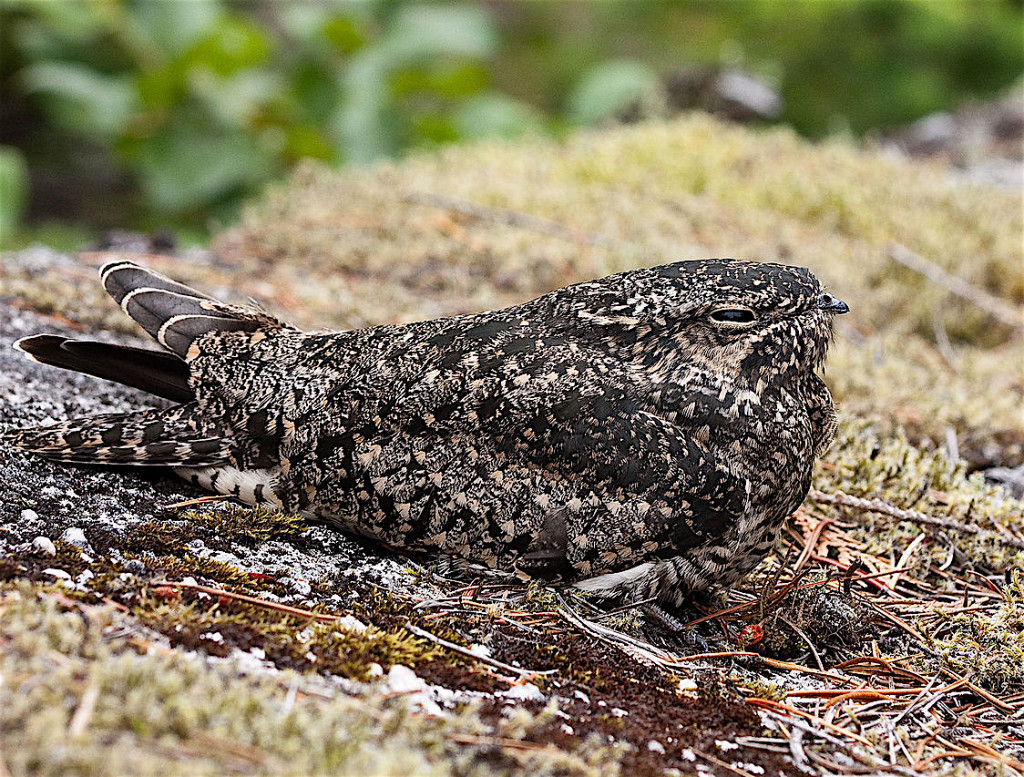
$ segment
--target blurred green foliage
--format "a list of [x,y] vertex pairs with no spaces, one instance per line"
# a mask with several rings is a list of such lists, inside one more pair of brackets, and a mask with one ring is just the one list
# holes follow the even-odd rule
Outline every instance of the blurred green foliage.
[[4,236],[12,234],[20,222],[24,208],[27,194],[27,172],[25,160],[17,149],[6,146],[0,146],[0,246],[3,242]]
[[552,134],[622,115],[655,115],[664,110],[663,78],[674,70],[698,63],[739,64],[777,83],[786,106],[782,118],[809,136],[893,125],[1006,86],[1024,70],[1020,0],[971,2],[811,1],[737,0],[733,2],[601,2],[433,4],[379,0],[356,2],[231,2],[227,0],[0,0],[0,242],[8,243],[27,201],[33,222],[54,218],[106,227],[205,229],[213,222],[231,220],[240,200],[305,156],[336,163],[365,163],[418,147],[491,135]]
[[496,88],[555,113],[592,70],[611,60],[634,60],[663,75],[691,63],[736,65],[774,81],[786,107],[779,119],[807,137],[818,138],[838,132],[862,133],[909,122],[931,112],[951,109],[966,98],[985,96],[1011,85],[1024,71],[1024,2],[1020,0],[750,0],[610,1],[602,2],[549,2],[508,4],[502,26],[515,31],[507,37],[501,68],[494,70]]

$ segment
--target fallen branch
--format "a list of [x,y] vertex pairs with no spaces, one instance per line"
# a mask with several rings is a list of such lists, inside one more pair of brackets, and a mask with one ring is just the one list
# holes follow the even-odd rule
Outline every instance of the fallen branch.
[[934,283],[946,289],[953,294],[972,303],[1002,322],[1018,329],[1024,329],[1024,312],[1013,305],[989,293],[946,271],[934,263],[915,253],[901,244],[891,244],[888,249],[889,258],[906,267],[924,276]]
[[968,534],[993,537],[1007,545],[1019,549],[1024,549],[1024,541],[1012,536],[1008,532],[986,529],[975,524],[967,523],[948,518],[940,518],[910,509],[903,509],[881,499],[869,499],[853,496],[840,491],[826,493],[812,488],[807,496],[816,503],[842,506],[862,511],[883,514],[897,519],[916,523],[936,526]]

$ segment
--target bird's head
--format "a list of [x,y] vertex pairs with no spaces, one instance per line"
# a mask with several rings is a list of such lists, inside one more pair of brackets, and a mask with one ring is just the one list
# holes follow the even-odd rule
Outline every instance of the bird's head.
[[833,316],[850,310],[845,303],[822,289],[818,280],[805,268],[727,259],[678,262],[652,268],[632,271],[572,287],[575,292],[564,300],[568,309],[561,311],[627,358],[668,377],[677,367],[696,365],[737,380],[751,380],[813,371],[822,365],[831,336]]

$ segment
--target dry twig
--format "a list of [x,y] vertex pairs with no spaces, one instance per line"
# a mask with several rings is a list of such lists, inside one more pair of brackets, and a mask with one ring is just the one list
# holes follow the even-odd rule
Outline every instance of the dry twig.
[[475,653],[468,649],[437,636],[410,623],[405,623],[404,628],[412,634],[423,639],[430,641],[456,653],[504,671],[523,677],[536,677],[550,675],[557,672],[557,670],[529,670],[518,667]]
[[862,511],[883,514],[898,520],[936,526],[969,534],[992,537],[1011,547],[1024,549],[1024,541],[1010,535],[1006,532],[986,529],[975,524],[966,523],[952,519],[935,517],[916,510],[900,508],[881,499],[869,499],[853,496],[840,491],[826,493],[816,489],[811,489],[808,494],[809,498],[816,503],[842,506]]
[[236,600],[299,617],[325,622],[332,622],[340,620],[340,616],[326,613],[320,613],[225,590],[181,581],[154,581],[151,586],[154,590],[162,587],[179,588],[185,588],[216,597]]

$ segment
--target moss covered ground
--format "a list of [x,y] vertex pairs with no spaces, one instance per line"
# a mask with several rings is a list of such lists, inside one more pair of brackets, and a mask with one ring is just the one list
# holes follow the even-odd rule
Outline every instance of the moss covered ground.
[[[373,565],[388,552],[346,545],[292,518],[211,502],[147,511],[137,504],[166,485],[140,481],[123,516],[98,495],[100,475],[46,465],[47,487],[5,488],[0,576],[0,726],[3,763],[12,775],[121,773],[580,774],[745,773],[1007,773],[1024,771],[1024,597],[1016,568],[1024,567],[1024,505],[984,472],[1024,464],[1024,205],[1021,192],[968,184],[946,167],[892,158],[842,143],[808,144],[786,130],[751,131],[695,114],[680,120],[577,135],[563,142],[486,143],[343,173],[308,164],[250,206],[241,224],[220,234],[208,252],[143,258],[153,267],[231,299],[256,298],[273,312],[306,327],[354,327],[499,307],[587,277],[675,259],[732,256],[807,265],[853,308],[841,321],[825,375],[841,409],[840,437],[815,470],[815,491],[791,522],[782,547],[742,588],[672,617],[697,622],[678,634],[635,609],[606,616],[576,596],[448,571],[423,559],[400,559],[386,575]],[[0,299],[58,331],[129,331],[128,323],[91,280],[98,257],[24,254],[0,264]],[[43,411],[33,372],[0,419],[10,425],[75,410],[76,394]],[[43,524],[25,511],[84,527],[87,548],[53,537],[53,551],[31,543]],[[908,251],[944,273],[927,277],[900,260]],[[44,489],[78,489],[69,508]],[[11,451],[0,451],[4,468],[31,466]],[[406,666],[431,686],[409,685]]]

